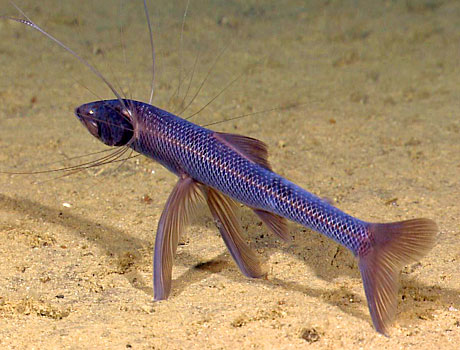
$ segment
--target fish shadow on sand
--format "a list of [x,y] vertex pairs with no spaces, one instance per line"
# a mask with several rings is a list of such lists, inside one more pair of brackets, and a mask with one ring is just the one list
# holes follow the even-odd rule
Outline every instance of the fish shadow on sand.
[[[263,285],[272,289],[281,288],[287,291],[307,295],[330,305],[338,308],[347,314],[371,323],[363,290],[360,294],[350,288],[349,279],[354,279],[360,286],[362,283],[356,259],[348,250],[320,234],[297,225],[291,225],[290,230],[296,236],[292,243],[283,243],[269,232],[267,228],[259,223],[254,227],[261,227],[259,231],[251,227],[248,234],[252,249],[264,251],[260,259],[267,259],[273,254],[282,251],[287,255],[291,255],[305,264],[305,274],[312,274],[324,281],[331,283],[331,288],[325,289],[312,287],[305,283],[301,283],[291,280],[283,280],[272,275],[268,278],[254,279],[248,279],[242,275],[226,251],[210,260],[204,261],[192,253],[194,247],[179,250],[178,259],[183,263],[193,261],[202,261],[173,281],[172,297],[179,295],[191,284],[199,283],[215,272],[237,282],[244,280]],[[452,306],[459,310],[460,306],[459,290],[446,288],[422,283],[410,276],[410,272],[405,270],[401,275],[401,283],[397,318],[400,323],[409,318],[409,323],[414,325],[414,319],[423,320],[431,319],[434,310],[447,309]],[[264,268],[270,268],[268,261]],[[415,263],[416,268],[421,264]],[[343,276],[349,277],[344,281]]]
[[[96,243],[105,251],[107,255],[113,257],[120,267],[126,259],[126,252],[140,252],[148,246],[149,242],[137,238],[126,233],[118,228],[93,222],[82,216],[74,214],[62,207],[52,207],[21,197],[11,197],[0,193],[0,210],[7,212],[18,212],[22,215],[43,220],[44,221],[58,226],[62,226],[68,229],[78,237],[87,239],[90,244]],[[139,284],[132,281],[142,281],[142,276],[136,271],[130,271],[130,282],[134,287]],[[152,294],[152,287],[145,288],[145,292]]]
[[[7,212],[16,212],[67,228],[78,236],[98,245],[121,265],[126,258],[126,252],[133,252],[135,256],[150,248],[153,241],[146,241],[135,237],[113,226],[100,224],[60,208],[53,208],[28,199],[0,194],[0,209]],[[286,245],[267,235],[261,236],[259,231],[250,228],[249,237],[254,243],[250,245],[257,250],[263,250],[265,255],[269,256],[280,250],[292,255],[306,264],[316,276],[328,282],[333,282],[338,276],[347,276],[354,279],[360,279],[354,257],[348,251],[316,233],[299,227],[290,230],[303,238],[296,240],[294,245]],[[450,305],[460,309],[459,290],[443,288],[418,282],[407,274],[402,274],[399,312],[406,314],[415,308],[412,312],[418,319],[429,319],[431,311],[438,309],[447,309]],[[370,321],[365,304],[365,299],[358,296],[345,285],[339,285],[335,290],[315,288],[293,281],[282,280],[276,277],[248,280],[251,282],[274,288],[279,288],[317,298],[345,312],[363,320]],[[177,264],[193,261],[198,262],[174,280],[171,298],[177,297],[191,284],[199,283],[213,274],[217,273],[231,280],[240,282],[246,279],[239,271],[226,251],[207,261],[203,261],[200,257],[190,253],[193,246],[178,250]],[[128,270],[122,272],[134,288],[141,290],[149,295],[153,295],[151,279],[146,280],[140,272],[139,264],[145,264],[138,258],[134,258]]]

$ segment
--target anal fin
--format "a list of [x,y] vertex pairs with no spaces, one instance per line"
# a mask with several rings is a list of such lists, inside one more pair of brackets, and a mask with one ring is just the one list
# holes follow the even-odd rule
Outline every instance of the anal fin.
[[253,209],[254,213],[262,220],[269,229],[279,237],[285,241],[289,241],[292,239],[289,235],[288,228],[288,224],[286,219],[280,216],[267,211],[257,209]]

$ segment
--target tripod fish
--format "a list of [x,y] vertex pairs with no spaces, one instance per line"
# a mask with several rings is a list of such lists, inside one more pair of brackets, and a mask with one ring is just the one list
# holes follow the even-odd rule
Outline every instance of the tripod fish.
[[252,278],[262,277],[263,273],[255,253],[250,248],[243,237],[235,211],[237,201],[251,208],[273,233],[284,240],[289,240],[286,218],[323,234],[349,249],[357,258],[372,321],[377,331],[386,335],[396,312],[399,274],[402,267],[425,256],[434,244],[438,229],[434,221],[422,218],[390,223],[370,223],[351,216],[272,171],[267,158],[267,147],[263,142],[246,136],[218,132],[208,129],[147,103],[122,98],[102,74],[77,54],[28,19],[8,18],[32,27],[60,45],[93,71],[116,95],[116,99],[91,102],[77,107],[74,113],[92,135],[107,145],[129,148],[158,162],[178,176],[178,181],[168,199],[159,221],[155,241],[153,274],[154,300],[166,299],[170,293],[173,262],[180,236],[189,222],[199,201],[206,202],[224,241],[234,260],[243,274]]
[[408,263],[424,256],[433,245],[437,230],[436,224],[428,219],[419,219],[390,223],[371,223],[360,220],[349,215],[272,171],[267,159],[267,149],[265,144],[258,140],[240,135],[216,132],[197,125],[152,105],[132,100],[108,100],[89,103],[76,108],[75,113],[91,134],[107,145],[128,147],[160,163],[180,178],[168,199],[159,222],[156,236],[154,258],[154,295],[156,300],[167,299],[171,286],[171,275],[173,260],[180,235],[189,221],[198,200],[206,201],[224,241],[237,265],[245,276],[256,278],[263,275],[256,256],[245,242],[235,213],[235,200],[250,207],[274,234],[285,240],[289,239],[285,218],[324,234],[346,247],[357,257],[370,312],[375,328],[386,335],[388,324],[394,315],[397,303],[398,275],[401,268]]

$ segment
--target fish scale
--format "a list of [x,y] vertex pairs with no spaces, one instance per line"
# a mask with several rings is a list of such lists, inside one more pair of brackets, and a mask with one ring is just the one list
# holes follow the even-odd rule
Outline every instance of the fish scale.
[[211,186],[247,206],[272,212],[322,233],[348,248],[356,255],[368,241],[368,224],[345,213],[277,174],[249,160],[214,137],[215,132],[197,125],[151,105],[138,102],[132,106],[137,109],[138,121],[145,131],[140,133],[138,142],[132,144],[133,149],[159,162],[176,174],[184,173],[201,183]]

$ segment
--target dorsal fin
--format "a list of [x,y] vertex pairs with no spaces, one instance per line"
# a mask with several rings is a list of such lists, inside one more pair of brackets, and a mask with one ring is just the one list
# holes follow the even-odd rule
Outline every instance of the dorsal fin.
[[261,141],[256,139],[236,134],[215,132],[214,135],[217,139],[229,146],[246,158],[255,163],[269,170],[272,170],[267,158],[268,158],[268,154],[267,145]]

